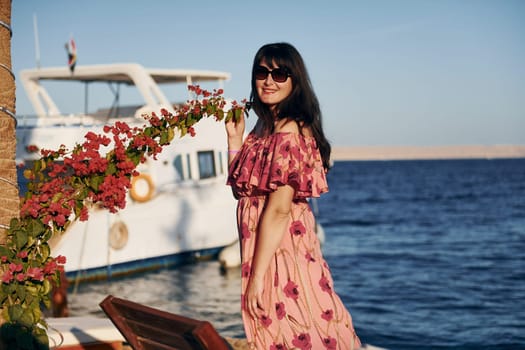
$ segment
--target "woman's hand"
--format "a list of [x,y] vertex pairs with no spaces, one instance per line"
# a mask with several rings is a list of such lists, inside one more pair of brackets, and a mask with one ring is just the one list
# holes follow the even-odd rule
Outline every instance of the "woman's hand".
[[263,309],[262,296],[264,288],[263,285],[262,280],[252,275],[249,280],[247,288],[244,296],[245,308],[250,315],[254,319],[258,319],[265,315],[265,310]]
[[236,122],[232,119],[225,123],[226,130],[228,139],[228,148],[231,150],[239,150],[242,145],[245,128],[245,120],[244,113],[242,113],[239,120]]

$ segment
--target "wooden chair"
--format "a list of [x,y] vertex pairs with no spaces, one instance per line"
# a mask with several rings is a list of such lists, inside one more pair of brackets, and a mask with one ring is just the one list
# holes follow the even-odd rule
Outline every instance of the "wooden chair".
[[208,321],[201,321],[177,315],[109,295],[99,305],[128,342],[134,350],[218,350],[231,350],[232,348],[226,340],[222,338]]

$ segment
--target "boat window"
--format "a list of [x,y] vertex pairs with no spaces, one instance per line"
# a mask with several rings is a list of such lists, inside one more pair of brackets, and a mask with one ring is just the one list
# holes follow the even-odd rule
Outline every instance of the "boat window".
[[173,161],[173,165],[175,169],[181,180],[185,180],[185,175],[183,169],[183,162],[182,155],[178,154],[174,159]]
[[191,180],[192,178],[192,174],[191,159],[190,154],[187,154],[186,156],[186,160],[188,172],[188,179]]
[[214,160],[214,156],[213,151],[199,151],[198,154],[199,173],[200,179],[208,178],[216,176],[216,172]]
[[219,167],[220,174],[224,174],[223,156],[223,152],[218,152],[219,162],[219,166],[220,168]]

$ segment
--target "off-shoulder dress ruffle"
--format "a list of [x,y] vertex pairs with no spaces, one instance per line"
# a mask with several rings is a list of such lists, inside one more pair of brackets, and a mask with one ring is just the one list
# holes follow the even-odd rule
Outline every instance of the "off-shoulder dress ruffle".
[[239,196],[246,196],[262,194],[271,192],[284,184],[294,187],[296,198],[318,197],[328,190],[325,172],[321,158],[315,139],[311,137],[306,137],[296,133],[280,132],[261,138],[256,137],[253,133],[249,135],[239,153],[234,159],[230,167],[228,183]]

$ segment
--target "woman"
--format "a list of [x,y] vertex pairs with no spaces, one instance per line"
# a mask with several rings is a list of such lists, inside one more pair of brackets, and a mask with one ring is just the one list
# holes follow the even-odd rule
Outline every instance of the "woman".
[[328,190],[325,174],[329,167],[330,146],[322,130],[320,109],[301,56],[294,47],[286,43],[264,45],[255,55],[251,82],[252,90],[250,99],[254,110],[259,118],[254,128],[243,143],[244,121],[226,123],[230,163],[228,183],[239,200],[237,214],[242,260],[242,313],[247,338],[251,348],[260,350],[301,349],[359,349],[360,342],[353,328],[351,316],[333,290],[332,279],[327,265],[322,256],[319,242],[315,233],[315,219],[307,201],[307,197],[317,197]]

